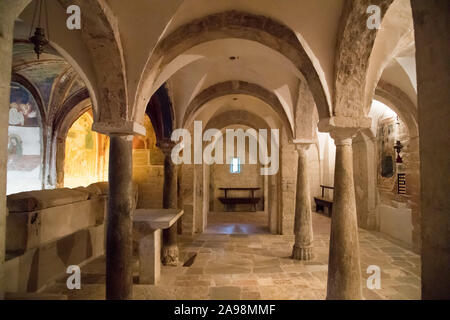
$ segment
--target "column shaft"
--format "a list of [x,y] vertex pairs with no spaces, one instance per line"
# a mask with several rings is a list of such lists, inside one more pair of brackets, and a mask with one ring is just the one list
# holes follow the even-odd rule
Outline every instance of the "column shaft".
[[[164,164],[164,174],[163,197],[163,208],[168,209],[173,209],[177,208],[177,170],[171,159],[171,150],[174,144],[170,141],[159,144],[165,155]],[[168,229],[163,230],[162,264],[166,265],[173,266],[178,266],[178,257],[179,253],[177,241],[178,231],[178,222],[176,222]]]
[[111,135],[110,140],[109,179],[109,192],[107,226],[106,265],[106,298],[113,300],[132,299],[132,206],[133,202],[132,185],[132,136],[123,136]]
[[[5,255],[7,204],[6,206],[7,171],[8,153],[7,154],[9,118],[9,114],[10,94],[11,76],[12,64],[14,21],[17,16],[16,8],[21,6],[18,1],[13,4],[4,1],[0,6],[3,10],[0,13],[0,20],[2,24],[0,28],[0,103],[3,112],[0,115],[0,144],[2,147],[0,151],[0,161],[1,165],[0,170],[0,300],[3,299],[5,291]],[[11,10],[12,6],[15,9]]]
[[312,216],[311,209],[311,201],[308,176],[307,153],[307,149],[309,148],[309,144],[305,144],[297,146],[298,156],[297,183],[294,227],[295,243],[293,247],[292,258],[298,260],[309,260],[313,258],[313,251],[312,247],[313,239]]
[[329,259],[327,291],[327,299],[362,299],[360,258],[359,253],[358,231],[353,173],[352,138],[341,139],[333,136],[336,146],[335,176],[334,181],[334,197],[333,212],[331,220],[331,229]]

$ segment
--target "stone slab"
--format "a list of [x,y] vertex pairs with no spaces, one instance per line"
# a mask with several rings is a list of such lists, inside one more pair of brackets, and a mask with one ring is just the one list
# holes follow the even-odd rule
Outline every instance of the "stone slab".
[[140,225],[144,224],[154,230],[161,229],[165,229],[169,228],[183,215],[184,211],[180,209],[137,209],[134,213],[133,222],[134,226]]

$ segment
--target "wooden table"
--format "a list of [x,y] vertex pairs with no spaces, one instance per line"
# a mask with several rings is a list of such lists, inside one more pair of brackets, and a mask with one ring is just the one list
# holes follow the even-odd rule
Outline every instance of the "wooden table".
[[157,284],[160,278],[161,266],[161,230],[170,228],[184,213],[182,209],[138,209],[134,211],[133,222],[133,239],[139,243],[139,283],[146,284]]
[[[224,192],[225,197],[219,197],[219,199],[225,206],[227,211],[231,211],[231,208],[236,204],[251,204],[252,206],[253,211],[256,211],[256,205],[260,200],[260,198],[254,196],[254,192],[261,189],[258,187],[235,187],[227,188],[229,187],[219,188],[219,190],[223,190]],[[250,197],[239,197],[229,198],[228,195],[228,191],[250,191]]]

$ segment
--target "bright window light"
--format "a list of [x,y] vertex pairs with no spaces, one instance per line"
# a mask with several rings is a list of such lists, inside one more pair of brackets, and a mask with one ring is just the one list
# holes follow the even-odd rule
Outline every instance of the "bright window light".
[[240,159],[238,158],[232,158],[231,164],[230,167],[230,172],[235,174],[236,173],[240,173],[241,169],[240,163]]

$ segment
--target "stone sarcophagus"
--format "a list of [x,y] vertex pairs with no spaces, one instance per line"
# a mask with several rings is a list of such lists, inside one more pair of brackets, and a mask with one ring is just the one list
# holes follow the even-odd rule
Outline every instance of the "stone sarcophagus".
[[9,212],[7,219],[6,246],[6,251],[12,253],[18,253],[41,246],[52,241],[59,239],[83,229],[103,223],[105,210],[105,200],[100,191],[96,193],[94,188],[93,192],[86,188],[72,189],[63,188],[61,189],[37,191],[25,192],[8,196],[7,200],[7,204]]
[[69,265],[81,265],[103,254],[105,241],[104,232],[104,222],[106,213],[108,194],[108,183],[96,183],[84,188],[70,189],[66,188],[26,192],[9,195],[7,199],[8,212],[6,232],[6,263],[5,268],[6,292],[37,292],[43,288],[50,282],[64,275]]

